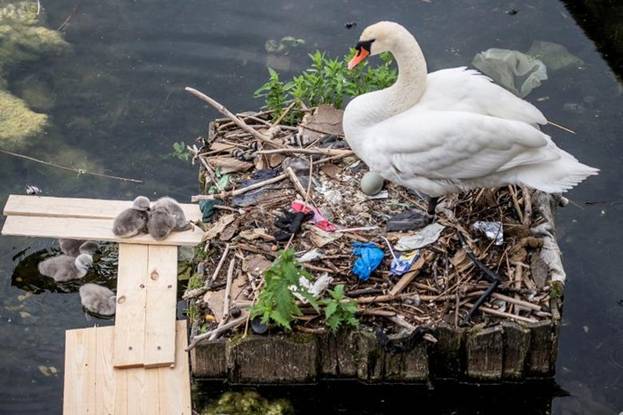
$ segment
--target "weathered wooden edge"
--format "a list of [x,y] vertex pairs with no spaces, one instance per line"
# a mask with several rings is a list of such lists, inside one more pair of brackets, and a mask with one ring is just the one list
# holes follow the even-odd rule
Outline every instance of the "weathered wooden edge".
[[336,336],[328,333],[317,334],[297,333],[267,336],[249,335],[199,344],[191,353],[192,374],[198,378],[226,380],[234,384],[312,383],[325,379],[348,379],[371,383],[381,382],[416,383],[439,380],[454,380],[466,382],[493,382],[514,381],[531,378],[546,379],[553,377],[556,355],[559,321],[548,321],[530,325],[519,323],[504,322],[488,327],[477,326],[466,330],[445,325],[438,327],[430,333],[438,340],[435,344],[420,338],[405,349],[382,346],[374,333],[367,329],[343,332]]

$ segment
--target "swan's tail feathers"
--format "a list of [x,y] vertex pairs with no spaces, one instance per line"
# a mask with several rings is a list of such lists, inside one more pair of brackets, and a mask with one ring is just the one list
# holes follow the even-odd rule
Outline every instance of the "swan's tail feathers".
[[518,174],[517,179],[521,182],[526,185],[548,193],[562,193],[571,189],[583,181],[590,176],[599,174],[599,169],[585,165],[572,158],[564,157],[555,162],[546,164],[539,168],[526,169]]

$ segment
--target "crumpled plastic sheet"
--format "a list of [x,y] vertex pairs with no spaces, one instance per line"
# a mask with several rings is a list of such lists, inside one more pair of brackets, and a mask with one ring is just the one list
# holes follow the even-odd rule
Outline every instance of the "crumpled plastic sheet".
[[555,230],[553,218],[553,207],[555,199],[553,196],[543,192],[537,191],[533,197],[536,206],[545,220],[545,222],[532,228],[531,233],[543,239],[543,245],[539,255],[548,266],[551,274],[552,281],[559,281],[564,283],[566,279],[566,274],[563,267],[561,257],[561,253],[555,237]]
[[322,258],[323,254],[317,249],[313,249],[306,252],[298,258],[298,261],[304,263],[302,262],[307,262],[314,261],[314,260]]
[[[304,276],[299,277],[299,285],[303,288],[307,290],[314,298],[318,298],[329,286],[333,279],[332,277],[328,276],[328,273],[324,273],[315,281],[313,283]],[[307,304],[307,299],[302,295],[298,291],[298,287],[292,284],[289,288],[293,295],[299,299],[302,303]]]
[[376,270],[381,263],[384,257],[384,251],[375,244],[371,243],[353,242],[352,246],[353,248],[352,252],[357,258],[354,262],[352,272],[362,281],[367,281],[372,273]]
[[336,230],[336,226],[330,222],[327,218],[322,215],[318,209],[312,206],[308,205],[303,202],[299,201],[294,201],[291,205],[291,211],[298,213],[306,213],[313,212],[313,217],[311,220],[316,226],[325,231],[329,232],[333,232]]
[[477,221],[472,224],[473,229],[484,233],[488,239],[495,241],[495,245],[502,245],[503,241],[503,226],[501,222]]
[[199,206],[202,213],[202,222],[208,222],[213,215],[215,211],[215,206],[223,203],[221,200],[216,199],[212,200],[203,200],[199,201]]
[[[232,202],[235,206],[242,207],[246,207],[255,204],[260,197],[265,193],[273,190],[273,186],[264,186],[264,187],[250,191],[246,193],[232,197]],[[276,170],[270,169],[256,170],[249,179],[241,181],[238,185],[241,188],[246,187],[259,182],[275,177],[280,173]]]
[[518,51],[506,49],[492,48],[479,53],[473,58],[472,65],[491,78],[496,82],[522,98],[527,96],[532,90],[540,86],[543,81],[548,79],[546,65],[540,60]]
[[583,60],[569,52],[565,46],[552,42],[536,40],[532,44],[530,48],[526,53],[531,56],[543,62],[546,66],[548,70],[556,71],[568,67],[578,67],[584,65]]
[[400,238],[394,248],[399,251],[410,251],[422,248],[433,243],[438,240],[439,237],[445,226],[438,223],[432,223],[414,234]]
[[422,210],[413,208],[415,209],[409,209],[393,216],[388,221],[386,226],[388,232],[403,231],[414,230],[422,228],[430,223],[432,219],[432,216]]
[[390,269],[390,274],[396,276],[400,276],[408,272],[411,268],[416,259],[418,259],[421,251],[417,250],[412,252],[406,253],[401,253],[398,257],[394,257],[391,264]]

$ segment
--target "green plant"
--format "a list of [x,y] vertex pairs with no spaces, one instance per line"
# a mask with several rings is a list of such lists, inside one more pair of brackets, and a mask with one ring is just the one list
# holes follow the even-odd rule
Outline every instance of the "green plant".
[[221,169],[217,167],[215,171],[215,175],[217,180],[215,184],[211,186],[208,190],[208,194],[212,194],[220,192],[226,189],[229,183],[230,176],[222,173]]
[[[324,53],[317,51],[309,55],[311,62],[310,67],[286,82],[282,81],[277,72],[269,68],[269,80],[255,92],[255,97],[264,98],[266,107],[273,112],[273,119],[279,118],[287,105],[292,102],[300,105],[315,106],[322,104],[330,104],[338,108],[342,107],[347,98],[390,86],[397,79],[397,72],[392,63],[394,58],[388,53],[380,54],[382,64],[374,69],[365,61],[357,66],[352,70],[347,70],[347,63],[355,53],[354,49],[342,58],[329,58]],[[291,110],[283,122],[294,125],[299,122],[302,115],[301,111]]]
[[188,161],[190,158],[191,154],[189,150],[187,149],[186,144],[182,141],[180,142],[176,142],[172,144],[173,149],[172,156],[184,161]]
[[251,316],[256,317],[260,316],[263,323],[268,325],[271,321],[287,330],[291,330],[291,323],[294,319],[302,314],[292,290],[294,288],[298,294],[302,295],[316,311],[320,311],[317,301],[298,281],[303,276],[312,281],[312,276],[302,268],[296,260],[293,250],[284,250],[264,274],[264,285],[259,295],[256,303],[251,309]]
[[344,285],[340,284],[335,287],[334,289],[329,291],[330,298],[321,300],[321,304],[324,305],[325,318],[325,322],[332,332],[337,332],[339,328],[345,325],[353,327],[357,327],[359,322],[355,315],[357,311],[357,303],[344,296]]

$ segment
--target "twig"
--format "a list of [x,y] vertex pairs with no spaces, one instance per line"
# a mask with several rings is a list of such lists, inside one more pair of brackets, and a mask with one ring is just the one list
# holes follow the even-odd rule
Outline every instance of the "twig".
[[57,31],[63,31],[69,24],[72,19],[77,13],[81,5],[82,1],[83,0],[79,0],[75,6],[74,7],[71,13],[63,22],[58,28]]
[[422,268],[430,258],[430,254],[426,255],[422,255],[412,266],[411,270],[401,277],[397,284],[390,290],[390,295],[396,296],[404,290],[412,281],[419,273]]
[[241,316],[217,328],[202,334],[194,337],[191,342],[185,350],[187,352],[191,350],[196,347],[198,343],[205,339],[209,339],[214,333],[217,336],[228,330],[232,329],[240,325],[246,321],[248,313],[244,312]]
[[316,148],[312,149],[304,148],[293,148],[284,148],[269,150],[264,150],[258,151],[258,154],[265,154],[288,153],[315,154],[334,156],[346,156],[354,153],[350,150],[340,150],[334,149]]
[[522,186],[523,201],[524,207],[524,211],[523,224],[529,226],[532,221],[532,204],[530,190],[526,186]]
[[82,169],[78,169],[61,165],[55,163],[42,160],[32,157],[28,156],[2,149],[0,149],[0,153],[2,153],[19,158],[21,158],[48,166],[65,170],[74,172],[80,174],[88,175],[105,178],[113,179],[123,181],[138,183],[143,183],[143,180],[128,178],[117,176],[109,175],[101,173],[90,172],[86,170]]
[[250,127],[242,120],[217,101],[197,90],[190,87],[186,87],[185,90],[200,99],[206,102],[221,113],[229,118],[239,127],[261,141],[266,143],[275,147],[282,147],[277,143],[273,142],[269,136],[265,135]]
[[280,115],[272,124],[271,127],[278,125],[289,112],[294,106],[296,103],[296,101],[293,101]]
[[40,0],[37,0],[37,8],[36,15],[39,16],[41,11],[41,5]]
[[296,174],[292,168],[292,167],[288,166],[286,170],[287,173],[294,186],[301,196],[303,196],[307,193],[305,189],[302,185]]
[[[231,289],[233,277],[236,258],[234,256],[230,262],[227,274],[226,288],[224,294],[223,307],[221,320],[218,325],[218,327],[222,327],[226,322],[228,320],[230,311]],[[214,340],[219,334],[215,333],[209,337],[209,340]]]
[[315,163],[316,165],[331,161],[332,161],[344,158],[350,156],[354,154],[352,151],[348,150],[343,150],[344,152],[343,154],[329,157],[318,160]]
[[519,204],[514,186],[510,185],[509,184],[508,188],[511,195],[514,207],[519,217],[519,221],[522,223],[524,222],[524,218],[523,213],[519,205]]
[[[500,317],[503,317],[520,321],[531,323],[536,323],[538,320],[530,318],[516,315],[504,312],[487,307],[483,306],[478,307],[482,312]],[[473,304],[467,302],[465,305],[473,307]]]
[[266,185],[275,183],[280,181],[288,177],[288,173],[284,173],[273,178],[262,181],[243,188],[231,191],[225,191],[218,194],[202,195],[198,195],[192,196],[191,201],[196,202],[202,200],[206,200],[221,199],[242,194],[262,187]]
[[224,263],[230,248],[230,244],[227,244],[223,253],[218,263],[216,268],[213,273],[209,281],[212,282],[215,280],[218,275],[218,274]]
[[343,134],[335,134],[322,130],[302,124],[300,124],[299,127],[315,132],[328,135],[333,135],[341,138],[345,138]]
[[312,186],[313,176],[313,159],[311,155],[309,158],[309,173],[307,190],[306,191],[304,201],[306,205],[307,203],[310,198]]
[[551,121],[552,120],[548,120],[547,123],[562,130],[568,132],[572,134],[576,134],[576,132],[568,128],[556,123]]

